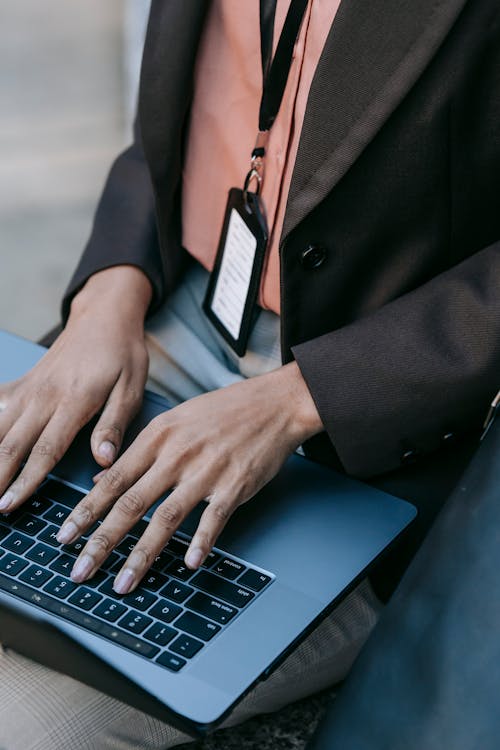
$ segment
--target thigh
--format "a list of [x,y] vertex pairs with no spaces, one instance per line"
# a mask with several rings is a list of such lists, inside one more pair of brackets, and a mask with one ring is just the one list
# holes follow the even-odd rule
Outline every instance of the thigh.
[[[189,741],[189,737],[172,727],[74,680],[25,658],[14,652],[0,648],[0,750],[66,750],[71,747],[80,750],[124,750],[140,748],[144,750],[162,750]],[[366,580],[345,599],[266,681],[260,683],[238,706],[224,725],[234,725],[260,713],[275,711],[287,704],[325,688],[343,679],[379,617],[381,606]]]

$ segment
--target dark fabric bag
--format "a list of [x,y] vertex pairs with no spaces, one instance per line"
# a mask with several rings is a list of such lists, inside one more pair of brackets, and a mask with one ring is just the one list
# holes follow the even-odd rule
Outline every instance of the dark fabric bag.
[[497,750],[500,746],[500,419],[498,415],[484,438],[462,479],[449,499],[388,605],[367,645],[310,743],[308,750]]

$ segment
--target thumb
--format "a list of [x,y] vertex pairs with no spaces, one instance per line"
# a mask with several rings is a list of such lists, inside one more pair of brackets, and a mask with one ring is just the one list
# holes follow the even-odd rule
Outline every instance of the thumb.
[[109,467],[115,461],[122,443],[125,432],[129,423],[137,413],[142,403],[142,389],[127,387],[120,377],[110,395],[99,420],[93,431],[91,439],[91,449],[96,462],[103,467]]

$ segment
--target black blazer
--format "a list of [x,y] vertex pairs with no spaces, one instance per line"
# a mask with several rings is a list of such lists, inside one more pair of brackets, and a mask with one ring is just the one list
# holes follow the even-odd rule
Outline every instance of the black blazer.
[[[395,471],[403,464],[416,460],[423,473],[429,455],[450,439],[478,428],[500,383],[500,4],[493,0],[344,0],[333,23],[312,84],[280,242],[282,346],[283,361],[297,360],[322,417],[326,434],[310,441],[309,454],[339,462],[350,475],[366,478],[391,472],[390,476],[418,477],[420,470]],[[153,284],[155,309],[177,284],[189,255],[181,248],[180,193],[183,146],[191,99],[193,67],[208,2],[153,0],[143,60],[136,142],[114,162],[96,214],[93,232],[65,297],[63,312],[66,317],[71,299],[91,273],[112,265],[131,262],[144,270]],[[317,246],[321,264],[310,267],[307,248]],[[428,499],[431,482],[420,495]]]

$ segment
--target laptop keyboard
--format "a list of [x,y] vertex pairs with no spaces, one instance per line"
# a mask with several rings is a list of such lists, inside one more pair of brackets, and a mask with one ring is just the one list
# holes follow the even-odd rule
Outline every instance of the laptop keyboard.
[[83,584],[75,584],[69,577],[76,558],[98,523],[73,544],[62,546],[55,539],[60,526],[83,494],[51,478],[22,508],[0,519],[0,589],[18,597],[157,663],[174,672],[179,671],[216,636],[234,620],[273,580],[272,574],[260,570],[217,549],[212,551],[201,569],[192,572],[182,562],[190,539],[178,533],[170,540],[136,590],[126,595],[115,594],[112,586],[114,578],[146,527],[147,521],[139,521],[91,579]]

